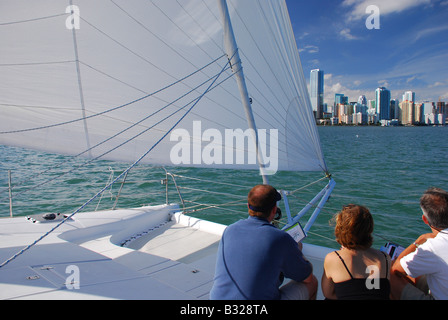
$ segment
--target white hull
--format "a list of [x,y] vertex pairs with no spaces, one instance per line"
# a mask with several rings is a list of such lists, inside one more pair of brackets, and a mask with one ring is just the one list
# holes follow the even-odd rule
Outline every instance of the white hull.
[[[163,205],[122,210],[80,213],[62,225],[40,242],[0,269],[0,299],[138,299],[161,300],[183,300],[208,299],[213,280],[218,242],[226,226],[186,216],[180,213],[177,205]],[[32,222],[23,217],[0,219],[0,260],[5,261],[54,227],[56,222]],[[304,253],[313,263],[315,276],[320,279],[324,257],[331,249],[305,244]],[[322,298],[320,292],[318,298]]]

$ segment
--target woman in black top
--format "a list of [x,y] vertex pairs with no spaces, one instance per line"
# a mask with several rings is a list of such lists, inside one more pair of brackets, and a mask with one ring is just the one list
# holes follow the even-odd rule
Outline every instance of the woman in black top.
[[371,248],[372,242],[372,234],[374,225],[372,217],[368,209],[362,206],[354,205],[344,206],[342,211],[337,214],[335,218],[336,222],[335,231],[336,240],[342,245],[341,249],[328,254],[325,259],[322,280],[322,289],[324,296],[328,299],[350,299],[354,300],[375,299],[389,299],[390,291],[389,275],[391,262],[389,256],[378,250]]

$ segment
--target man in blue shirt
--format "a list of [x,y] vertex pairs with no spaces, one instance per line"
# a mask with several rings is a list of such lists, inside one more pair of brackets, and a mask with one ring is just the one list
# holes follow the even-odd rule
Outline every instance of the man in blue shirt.
[[[270,185],[257,185],[249,192],[248,201],[249,215],[248,219],[239,221],[226,228],[219,245],[214,283],[209,297],[213,300],[239,300],[243,299],[252,300],[297,299],[315,299],[317,291],[317,280],[313,274],[311,263],[305,259],[297,243],[290,235],[271,224],[277,211],[277,201],[281,200],[281,195]],[[291,279],[289,283],[281,287],[284,277]]]

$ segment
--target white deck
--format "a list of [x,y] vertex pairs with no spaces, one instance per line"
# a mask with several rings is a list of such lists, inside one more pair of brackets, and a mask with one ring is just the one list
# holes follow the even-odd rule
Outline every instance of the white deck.
[[[73,221],[67,222],[41,242],[0,269],[0,299],[124,299],[179,300],[208,299],[213,280],[218,243],[225,226],[173,213],[178,210],[177,206],[158,206],[135,209],[84,213],[77,214]],[[56,222],[32,223],[23,217],[8,219],[0,219],[0,261],[4,261],[38,238],[54,226]],[[329,249],[305,244],[304,253],[313,263],[316,276],[320,281],[323,259]],[[79,289],[68,290],[65,282],[73,275],[73,271],[67,270],[68,265],[79,267]]]

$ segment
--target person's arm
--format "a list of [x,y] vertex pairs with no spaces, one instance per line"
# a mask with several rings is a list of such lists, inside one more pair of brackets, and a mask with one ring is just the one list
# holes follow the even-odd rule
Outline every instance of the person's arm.
[[334,282],[330,276],[328,275],[328,271],[330,267],[330,259],[329,255],[327,255],[324,261],[324,268],[321,281],[321,286],[323,295],[328,299],[337,299],[335,292],[334,283]]
[[411,283],[415,284],[415,279],[407,275],[406,271],[405,271],[400,262],[400,260],[404,257],[417,250],[418,247],[427,241],[427,239],[433,238],[437,235],[433,233],[428,233],[422,235],[413,243],[406,248],[397,258],[393,264],[391,268],[391,273],[393,273],[404,278]]
[[285,258],[284,273],[285,277],[292,279],[298,282],[302,282],[309,278],[309,277],[313,275],[313,266],[311,262],[305,257],[300,249],[302,247],[296,242],[287,234],[286,240],[283,244]]

